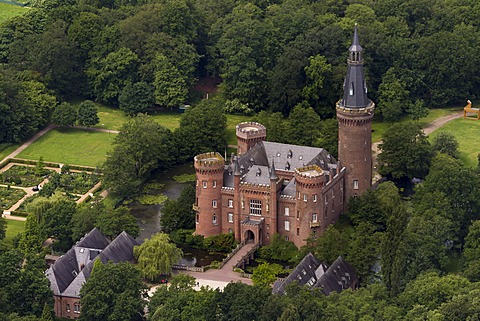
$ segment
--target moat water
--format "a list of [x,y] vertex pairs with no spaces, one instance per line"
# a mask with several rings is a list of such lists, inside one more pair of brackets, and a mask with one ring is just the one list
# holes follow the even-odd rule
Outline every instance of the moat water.
[[[189,163],[176,166],[165,172],[158,171],[153,173],[152,177],[145,184],[155,183],[164,185],[162,189],[149,191],[149,195],[157,195],[162,194],[173,200],[178,198],[186,185],[191,183],[182,183],[176,182],[172,177],[184,174],[193,174],[195,171],[192,163]],[[161,231],[160,218],[162,214],[163,205],[144,205],[137,201],[125,205],[131,209],[131,212],[135,217],[140,228],[140,234],[137,240],[142,241]],[[200,267],[208,265],[214,261],[221,261],[227,255],[223,253],[214,252],[186,247],[181,247],[184,254],[182,259],[179,263],[183,265]]]
[[[145,183],[155,183],[162,184],[163,188],[159,190],[152,190],[148,193],[151,195],[158,195],[162,194],[173,200],[177,199],[186,185],[192,183],[182,183],[176,182],[172,177],[183,174],[193,174],[194,172],[193,163],[188,163],[186,164],[178,165],[165,172],[158,171],[153,173],[151,178]],[[135,217],[140,228],[140,234],[137,240],[142,241],[161,231],[160,221],[163,205],[144,205],[137,201],[135,201],[127,205],[131,210],[131,212]]]

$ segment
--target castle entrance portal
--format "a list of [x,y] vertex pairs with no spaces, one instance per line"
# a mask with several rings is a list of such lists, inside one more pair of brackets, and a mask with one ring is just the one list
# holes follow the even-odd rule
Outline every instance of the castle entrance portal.
[[254,233],[250,230],[247,230],[245,233],[244,237],[245,243],[255,243],[255,237]]

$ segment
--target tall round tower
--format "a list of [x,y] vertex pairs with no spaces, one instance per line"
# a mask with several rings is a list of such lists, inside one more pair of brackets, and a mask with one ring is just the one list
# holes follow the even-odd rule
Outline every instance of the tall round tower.
[[196,213],[196,234],[203,235],[207,237],[213,235],[222,234],[222,203],[221,192],[223,184],[223,178],[225,167],[225,162],[222,156],[218,153],[212,152],[198,155],[194,159],[194,165],[196,172],[197,183],[196,184],[196,201],[194,205],[194,209]]
[[237,146],[237,155],[241,155],[248,151],[249,149],[253,147],[258,143],[266,140],[266,128],[262,124],[255,122],[242,122],[236,126]]
[[292,231],[294,235],[290,239],[296,244],[304,244],[305,236],[310,236],[311,234],[320,235],[325,229],[325,224],[322,224],[323,217],[322,196],[322,190],[325,183],[325,173],[318,165],[310,165],[295,169],[296,196],[296,208],[294,230]]
[[336,105],[336,112],[339,126],[338,149],[338,157],[341,164],[346,168],[345,183],[344,181],[346,201],[353,196],[360,195],[371,187],[372,175],[371,125],[374,114],[375,105],[367,96],[367,88],[363,70],[362,48],[359,43],[357,29],[356,25],[354,31],[353,43],[349,49],[348,68],[346,77],[344,83],[344,92],[343,99],[339,100]]

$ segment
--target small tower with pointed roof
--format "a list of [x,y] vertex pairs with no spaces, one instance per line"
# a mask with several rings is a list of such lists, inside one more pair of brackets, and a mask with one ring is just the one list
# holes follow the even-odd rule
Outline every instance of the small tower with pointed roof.
[[363,49],[359,42],[357,26],[355,25],[353,40],[352,44],[349,49],[348,68],[344,83],[344,89],[343,98],[336,103],[336,111],[339,128],[338,147],[338,156],[339,160],[346,169],[345,182],[345,200],[361,194],[371,187],[372,175],[371,126],[374,113],[375,104],[367,97],[367,88],[363,68],[363,59],[362,55]]

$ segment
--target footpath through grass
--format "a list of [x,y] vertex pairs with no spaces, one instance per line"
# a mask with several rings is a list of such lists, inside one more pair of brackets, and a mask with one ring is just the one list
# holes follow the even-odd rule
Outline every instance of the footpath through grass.
[[459,118],[451,121],[429,135],[429,139],[432,140],[442,132],[446,132],[452,134],[457,140],[459,144],[460,159],[467,167],[476,167],[478,162],[478,155],[480,152],[480,141],[477,136],[480,132],[480,121],[476,120]]
[[16,5],[0,2],[0,24],[12,18],[13,17],[20,15],[26,12],[29,9],[24,7]]
[[23,232],[25,228],[25,221],[20,221],[8,219],[6,220],[7,224],[6,235],[4,241],[9,244],[13,244],[13,240],[18,234]]
[[68,128],[66,129],[53,129],[41,137],[20,153],[17,157],[22,158],[36,160],[43,156],[44,161],[58,162],[66,164],[93,166],[101,165],[106,158],[106,153],[110,150],[114,138],[116,134]]
[[[463,107],[449,107],[447,108],[440,108],[430,109],[429,114],[425,117],[420,119],[419,123],[423,128],[435,120],[439,118],[450,114],[463,109]],[[372,124],[372,142],[377,142],[381,140],[384,133],[394,123],[390,123],[381,121],[374,121]],[[411,121],[411,118],[408,116],[400,120],[399,123],[403,123],[406,122]]]

